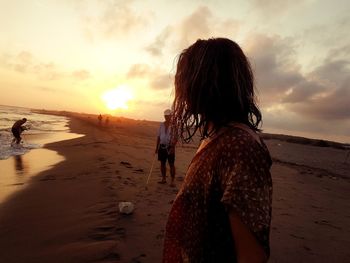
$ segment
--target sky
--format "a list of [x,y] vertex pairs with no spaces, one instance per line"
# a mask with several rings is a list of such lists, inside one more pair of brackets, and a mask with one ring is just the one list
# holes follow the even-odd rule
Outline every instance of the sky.
[[[346,0],[235,0],[228,1],[212,0],[179,0],[175,1],[127,0],[0,0],[0,104],[43,109],[62,110],[91,113],[106,113],[138,119],[161,120],[164,109],[170,108],[174,94],[173,83],[177,59],[181,51],[200,38],[226,37],[238,42],[251,62],[255,76],[259,104],[263,114],[263,128],[265,132],[290,134],[350,143],[350,2]],[[116,90],[127,90],[129,102],[112,111],[104,99]]]

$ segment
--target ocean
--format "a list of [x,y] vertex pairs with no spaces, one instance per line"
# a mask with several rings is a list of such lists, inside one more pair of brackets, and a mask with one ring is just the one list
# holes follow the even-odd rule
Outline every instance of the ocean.
[[[0,197],[0,205],[8,198],[16,192],[21,190],[29,184],[32,178],[41,172],[49,169],[54,165],[64,161],[64,156],[59,155],[57,152],[44,148],[45,144],[80,137],[80,134],[71,133],[68,126],[70,120],[63,116],[59,116],[35,113],[29,109],[25,108],[5,106],[0,106]],[[11,130],[13,123],[21,118],[27,118],[25,125],[28,129],[23,132],[21,136],[24,142],[19,145],[11,146],[13,136]]]
[[[69,119],[63,116],[59,116],[35,113],[26,108],[7,106],[0,106],[0,160],[3,160],[13,156],[23,155],[31,150],[43,147],[45,141],[35,140],[28,139],[33,137],[37,138],[44,137],[54,137],[55,133],[69,133],[68,123]],[[29,129],[23,132],[21,136],[23,142],[19,145],[11,145],[13,137],[11,130],[11,128],[15,121],[22,119],[23,118],[27,118],[27,122],[23,125]],[[52,139],[52,141],[48,140],[45,142],[52,142],[56,140]]]

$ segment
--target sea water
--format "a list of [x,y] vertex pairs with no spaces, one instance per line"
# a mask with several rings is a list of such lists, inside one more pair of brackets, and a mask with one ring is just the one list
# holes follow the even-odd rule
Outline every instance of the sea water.
[[[52,166],[64,161],[64,157],[54,151],[44,148],[45,144],[80,137],[80,134],[71,133],[68,126],[70,120],[63,116],[59,116],[36,113],[29,109],[25,108],[5,106],[0,106],[0,197],[0,205],[8,198],[17,192],[29,185],[31,179],[42,171],[50,169]],[[27,118],[27,122],[24,124],[28,129],[21,134],[23,141],[20,145],[11,144],[13,137],[11,129],[14,122],[23,118]]]
[[[55,133],[65,133],[69,132],[68,123],[69,119],[63,116],[59,116],[35,113],[26,108],[6,106],[0,106],[0,160],[3,160],[13,156],[23,155],[33,149],[41,148],[44,144],[42,140],[30,140],[31,137],[39,138],[46,137],[54,137]],[[13,124],[18,120],[23,118],[27,118],[27,122],[23,125],[29,130],[26,130],[21,134],[22,140],[21,144],[12,143],[13,137],[11,130]]]

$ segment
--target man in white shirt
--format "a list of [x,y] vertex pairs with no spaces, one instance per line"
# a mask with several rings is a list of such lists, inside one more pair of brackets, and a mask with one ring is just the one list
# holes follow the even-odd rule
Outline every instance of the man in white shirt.
[[174,182],[175,174],[175,168],[174,164],[175,158],[175,150],[176,140],[175,136],[173,136],[171,127],[170,122],[172,113],[170,109],[164,110],[164,116],[165,120],[160,126],[157,139],[156,149],[155,153],[158,153],[158,159],[161,163],[161,168],[162,180],[158,183],[165,184],[166,182],[166,161],[168,161],[170,168],[171,182],[170,186],[175,186]]

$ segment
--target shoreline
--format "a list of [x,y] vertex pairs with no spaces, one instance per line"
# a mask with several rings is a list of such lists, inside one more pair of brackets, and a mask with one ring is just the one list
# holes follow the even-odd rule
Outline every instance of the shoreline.
[[[162,243],[167,216],[173,200],[186,172],[187,166],[196,150],[196,145],[179,146],[176,152],[177,180],[175,189],[167,185],[159,185],[160,171],[156,163],[147,191],[144,186],[153,158],[158,123],[126,120],[113,123],[108,127],[99,127],[94,119],[83,115],[78,117],[71,116],[70,127],[72,132],[85,133],[84,137],[48,144],[47,148],[55,151],[64,156],[66,160],[32,178],[30,186],[11,197],[0,209],[0,261],[13,262],[161,262]],[[349,197],[349,180],[341,178],[334,180],[326,176],[318,176],[328,171],[320,171],[311,167],[294,167],[290,165],[276,162],[272,168],[274,186],[273,215],[271,234],[271,258],[269,262],[329,262],[335,259],[339,262],[345,262],[350,256],[347,248],[350,244],[349,233],[350,218],[346,212],[350,210]],[[299,152],[290,155],[294,145],[287,145],[283,148],[272,141],[269,146],[274,157],[293,162]],[[135,212],[128,216],[119,214],[117,204],[121,201],[132,201],[135,205]],[[314,149],[304,145],[306,152]],[[323,153],[327,157],[327,147]],[[332,159],[332,151],[328,158]]]
[[38,146],[34,148],[31,148],[26,152],[22,154],[12,155],[5,159],[0,159],[1,169],[0,186],[2,190],[0,193],[0,204],[6,201],[8,197],[27,186],[32,178],[43,171],[51,169],[56,164],[65,160],[63,156],[45,146],[49,144],[81,137],[81,134],[73,133],[69,131],[62,131],[58,132],[27,134],[23,137],[28,144]]

